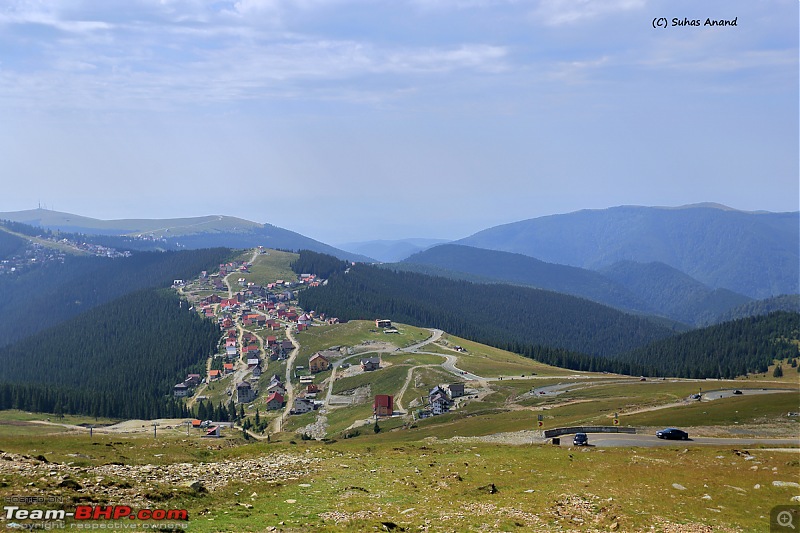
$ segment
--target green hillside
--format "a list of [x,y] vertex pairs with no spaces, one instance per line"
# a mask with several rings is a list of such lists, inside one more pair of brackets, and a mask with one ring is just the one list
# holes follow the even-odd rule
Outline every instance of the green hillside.
[[620,360],[651,368],[659,375],[664,375],[695,378],[732,378],[750,373],[763,373],[773,364],[773,360],[797,357],[800,338],[800,313],[778,311],[765,316],[750,317],[708,327],[661,340],[619,356]]
[[146,290],[124,296],[4,348],[0,353],[0,363],[4,369],[0,382],[0,409],[17,409],[55,413],[60,412],[118,418],[156,418],[162,416],[186,416],[182,405],[171,401],[172,387],[190,372],[202,372],[207,355],[215,351],[219,337],[219,328],[215,322],[203,319],[175,294],[167,290]]
[[214,249],[174,252],[142,252],[126,258],[111,259],[99,257],[87,257],[67,256],[63,263],[53,262],[15,276],[0,276],[0,345],[9,344],[124,295],[144,288],[169,286],[176,279],[186,279],[194,277],[202,270],[211,270],[231,258],[231,250],[218,248]]
[[623,286],[640,299],[648,302],[650,307],[658,314],[684,323],[700,326],[716,322],[718,316],[733,308],[751,302],[750,298],[726,289],[713,289],[674,268],[660,262],[640,263],[632,261],[621,261],[600,270],[605,277]]
[[586,300],[547,291],[498,284],[486,285],[431,277],[405,272],[395,272],[365,265],[355,265],[348,273],[332,276],[327,285],[301,292],[298,298],[302,307],[346,319],[367,318],[383,316],[409,324],[443,329],[455,335],[527,355],[536,355],[542,362],[588,370],[594,365],[600,364],[596,358],[559,352],[580,352],[597,356],[613,355],[670,335],[672,331],[647,321]]

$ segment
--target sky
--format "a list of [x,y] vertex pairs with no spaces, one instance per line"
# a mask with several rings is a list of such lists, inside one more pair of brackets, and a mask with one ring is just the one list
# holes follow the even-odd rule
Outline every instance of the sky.
[[[491,226],[552,214],[622,205],[674,206],[713,201],[741,210],[797,211],[800,198],[798,103],[798,0],[529,0],[124,0],[0,1],[0,212],[44,207],[101,219],[182,217],[222,214],[280,226],[328,243],[416,237],[458,239]],[[735,20],[736,26],[703,26],[707,18]],[[672,25],[672,19],[699,21],[701,26]],[[653,27],[663,16],[666,27]]]

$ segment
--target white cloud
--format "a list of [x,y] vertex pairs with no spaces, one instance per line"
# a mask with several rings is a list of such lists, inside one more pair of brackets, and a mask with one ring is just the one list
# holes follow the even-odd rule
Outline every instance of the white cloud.
[[540,21],[547,25],[556,26],[573,24],[587,19],[591,19],[619,12],[629,11],[642,8],[645,4],[645,0],[540,0],[539,4],[532,14],[534,20]]

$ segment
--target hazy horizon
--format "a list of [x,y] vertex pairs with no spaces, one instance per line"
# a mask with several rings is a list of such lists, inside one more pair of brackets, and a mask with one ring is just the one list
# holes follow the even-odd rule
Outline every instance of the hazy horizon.
[[[47,208],[100,219],[175,218],[221,214],[279,226],[327,243],[426,238],[454,240],[493,226],[542,216],[623,205],[670,206],[714,202],[745,211],[796,212],[800,201],[798,111],[798,3],[789,0],[764,3],[616,0],[600,3],[563,1],[459,0],[368,2],[361,0],[232,0],[209,4],[180,0],[130,2],[123,7],[93,0],[54,4],[13,1],[0,14],[0,114],[0,150],[5,176],[0,212]],[[735,27],[653,27],[653,18],[735,19]]]

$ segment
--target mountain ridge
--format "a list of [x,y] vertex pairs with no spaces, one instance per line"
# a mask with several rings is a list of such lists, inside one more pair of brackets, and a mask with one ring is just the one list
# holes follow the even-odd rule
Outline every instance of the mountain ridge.
[[48,229],[73,233],[120,238],[126,238],[124,242],[106,241],[109,246],[136,248],[138,239],[153,239],[162,241],[162,248],[175,250],[185,248],[194,249],[218,247],[247,248],[262,246],[272,248],[297,250],[308,249],[355,261],[374,262],[372,258],[363,255],[345,251],[290,230],[267,223],[260,223],[223,215],[209,215],[197,217],[166,219],[129,219],[103,220],[38,208],[33,210],[10,212],[0,212],[0,219],[10,220]]
[[[630,260],[642,263],[661,262],[685,273],[712,288],[725,288],[752,298],[764,298],[775,295],[800,292],[800,212],[777,213],[747,212],[695,204],[689,207],[673,208],[622,206],[599,210],[583,210],[561,215],[550,215],[488,228],[454,243],[463,245],[523,254],[547,262],[598,270],[620,261]],[[769,258],[768,269],[764,268],[764,258]]]

